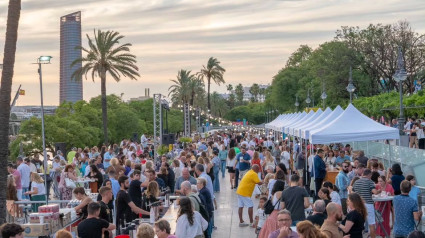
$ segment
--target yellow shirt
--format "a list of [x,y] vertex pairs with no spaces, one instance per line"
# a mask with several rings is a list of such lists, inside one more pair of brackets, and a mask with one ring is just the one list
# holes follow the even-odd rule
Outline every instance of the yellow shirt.
[[256,184],[260,182],[259,178],[257,173],[251,169],[246,173],[240,182],[236,193],[239,195],[246,197],[251,197],[254,190]]

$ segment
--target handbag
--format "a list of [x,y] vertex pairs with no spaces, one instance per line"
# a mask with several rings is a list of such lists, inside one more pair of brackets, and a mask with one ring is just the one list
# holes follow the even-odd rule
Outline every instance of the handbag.
[[267,200],[264,206],[264,214],[268,215],[272,213],[275,207],[281,200],[281,198],[279,198],[277,202],[273,205],[272,201],[273,195],[271,198]]
[[65,178],[65,184],[67,188],[71,188],[72,189],[76,188],[76,185],[74,181],[69,178]]

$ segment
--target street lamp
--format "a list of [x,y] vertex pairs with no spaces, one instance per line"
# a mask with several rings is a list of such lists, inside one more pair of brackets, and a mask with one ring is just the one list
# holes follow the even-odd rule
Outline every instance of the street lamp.
[[41,108],[42,129],[42,138],[43,154],[44,160],[43,158],[44,174],[44,178],[46,193],[46,204],[48,204],[48,200],[49,194],[47,183],[47,176],[46,174],[48,166],[47,159],[47,154],[45,140],[45,133],[44,112],[43,96],[42,77],[42,64],[50,64],[51,56],[41,56],[37,59],[37,63],[39,67],[38,70],[40,85]]
[[348,91],[350,95],[350,105],[352,102],[352,95],[356,88],[353,84],[352,77],[352,68],[350,65],[349,78],[349,83],[346,88],[347,92]]
[[397,65],[395,74],[393,76],[394,80],[399,84],[400,104],[400,113],[399,117],[398,124],[400,135],[404,135],[404,124],[405,120],[404,118],[403,97],[403,82],[407,77],[407,73],[405,69],[405,65],[403,55],[401,48],[400,46],[398,49]]
[[307,103],[308,107],[308,109],[311,102],[309,91],[309,90],[308,88],[308,93],[307,97],[305,101]]

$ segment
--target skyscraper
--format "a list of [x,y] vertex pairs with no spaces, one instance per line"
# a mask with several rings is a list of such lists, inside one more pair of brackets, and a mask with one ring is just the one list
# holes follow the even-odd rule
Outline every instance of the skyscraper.
[[79,11],[61,17],[60,20],[60,103],[66,101],[71,102],[75,102],[83,99],[83,84],[81,78],[77,80],[72,79],[71,77],[74,71],[82,66],[81,62],[71,67],[72,62],[77,59],[82,57],[82,52],[80,49],[76,49],[76,47],[81,47],[81,12]]

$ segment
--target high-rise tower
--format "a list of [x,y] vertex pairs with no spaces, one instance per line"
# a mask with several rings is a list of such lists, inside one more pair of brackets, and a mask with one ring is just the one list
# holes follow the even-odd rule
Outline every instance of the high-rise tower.
[[71,102],[75,102],[83,99],[83,86],[82,79],[75,80],[71,78],[74,71],[82,66],[81,62],[71,67],[72,62],[77,59],[82,57],[82,51],[75,47],[81,47],[81,12],[79,11],[61,17],[60,20],[60,103],[66,101]]

